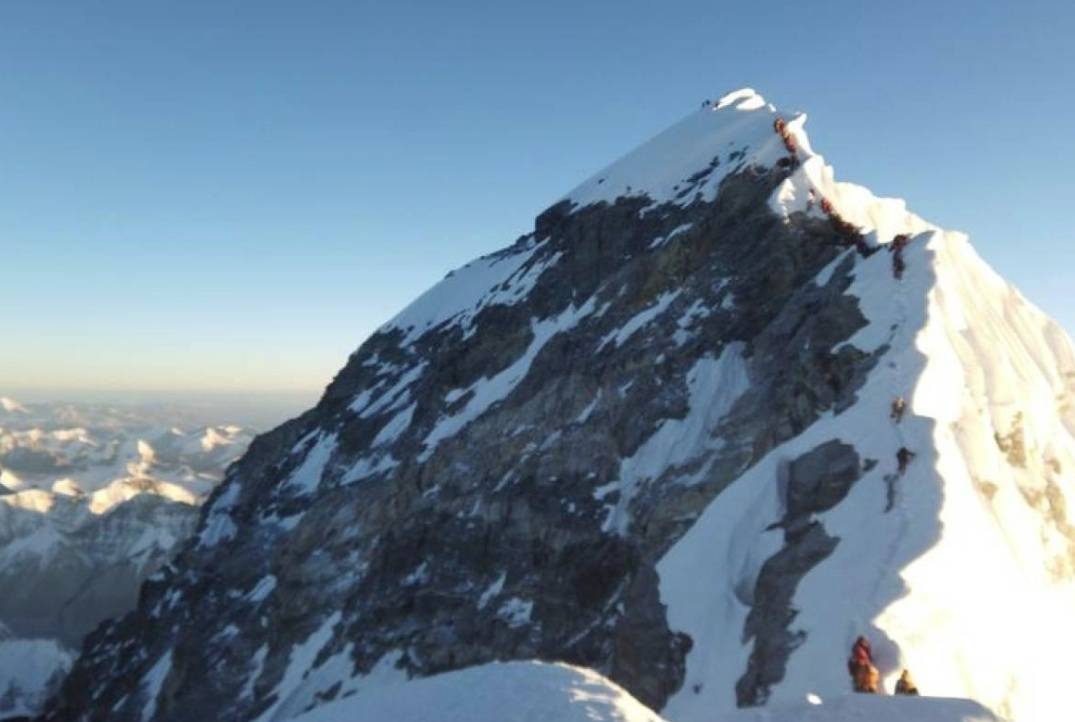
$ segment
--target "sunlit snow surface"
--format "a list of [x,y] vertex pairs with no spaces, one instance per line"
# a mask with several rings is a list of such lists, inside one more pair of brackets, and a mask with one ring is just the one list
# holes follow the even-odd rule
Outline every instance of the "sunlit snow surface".
[[[180,428],[168,422],[167,411],[91,404],[22,404],[6,398],[0,412],[0,569],[28,555],[48,555],[53,544],[63,543],[65,535],[130,501],[147,495],[186,505],[198,505],[221,479],[226,467],[244,452],[254,432],[235,425]],[[165,528],[152,543],[167,548],[177,542]],[[135,554],[137,548],[118,550]],[[176,418],[187,413],[176,410]]]
[[297,722],[363,722],[367,721],[426,722],[663,722],[657,714],[645,707],[624,690],[595,672],[565,665],[524,662],[485,665],[433,677],[369,689],[351,698],[328,704],[296,718]]
[[[864,351],[890,346],[858,395],[858,403],[838,416],[823,418],[800,436],[775,449],[722,493],[658,565],[670,626],[693,637],[685,684],[663,712],[678,722],[701,722],[734,705],[732,690],[745,669],[751,641],[740,638],[748,608],[736,589],[751,588],[762,564],[783,542],[767,528],[784,513],[776,485],[779,465],[834,437],[853,444],[862,457],[880,462],[856,484],[844,502],[818,517],[828,533],[841,539],[834,553],[804,577],[792,602],[798,613],[790,628],[806,631],[805,643],[791,654],[786,676],[772,691],[772,703],[846,691],[848,680],[842,661],[856,635],[866,632],[872,639],[888,689],[904,665],[930,694],[974,698],[1017,720],[1066,719],[1065,657],[1075,646],[1075,529],[1066,510],[1075,508],[1075,354],[1065,333],[986,266],[962,234],[943,231],[908,212],[901,200],[875,198],[861,187],[833,181],[831,170],[810,149],[800,118],[789,124],[799,140],[803,165],[774,194],[770,205],[776,213],[818,212],[816,198],[829,197],[837,213],[869,232],[874,243],[886,243],[902,232],[914,237],[904,255],[909,269],[901,282],[893,278],[891,254],[883,250],[857,262],[851,288],[870,324],[849,341]],[[904,445],[917,454],[906,475],[895,481],[895,507],[886,514],[886,476],[896,473],[895,451]],[[910,405],[902,425],[889,420],[890,403],[902,394]]]
[[[370,688],[350,698],[328,704],[295,718],[295,722],[551,722],[668,722],[672,719],[656,714],[610,680],[593,671],[562,664],[518,662],[483,665],[428,678]],[[856,695],[836,698],[816,704],[798,704],[709,715],[709,722],[924,722],[996,722],[996,718],[978,704],[959,699],[897,698]]]

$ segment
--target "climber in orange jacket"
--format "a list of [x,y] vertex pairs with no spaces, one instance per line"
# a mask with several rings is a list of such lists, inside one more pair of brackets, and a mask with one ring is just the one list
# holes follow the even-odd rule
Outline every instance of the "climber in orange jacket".
[[903,396],[899,396],[891,402],[890,418],[897,423],[901,422],[906,409],[906,403]]
[[877,693],[879,686],[879,673],[873,663],[869,642],[860,635],[855,642],[848,663],[848,670],[852,679],[852,684],[854,692],[869,693]]

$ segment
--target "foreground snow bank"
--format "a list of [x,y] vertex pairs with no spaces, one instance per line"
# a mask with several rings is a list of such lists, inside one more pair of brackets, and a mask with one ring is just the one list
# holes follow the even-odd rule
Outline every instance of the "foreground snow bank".
[[[513,662],[488,664],[408,682],[367,689],[357,695],[322,706],[296,718],[292,722],[547,722],[674,722],[645,707],[621,687],[592,670],[565,665],[534,662]],[[943,698],[848,695],[817,703],[746,709],[713,715],[713,722],[930,722],[1002,722],[984,707],[969,700]]]
[[294,722],[362,722],[366,721],[419,722],[607,722],[665,722],[661,717],[641,704],[622,688],[593,671],[561,664],[547,664],[536,662],[514,662],[489,664],[387,687],[365,691],[355,696],[320,707],[297,718]]
[[1000,722],[998,718],[978,703],[969,700],[948,698],[910,697],[897,697],[866,695],[847,695],[813,705],[808,704],[744,709],[714,717],[714,722],[861,722],[867,720],[871,722]]

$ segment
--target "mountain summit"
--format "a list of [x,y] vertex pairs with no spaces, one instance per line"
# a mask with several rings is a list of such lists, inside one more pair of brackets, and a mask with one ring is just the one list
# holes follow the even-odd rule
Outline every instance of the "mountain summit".
[[943,230],[856,185],[838,182],[803,133],[805,116],[780,113],[749,89],[705,106],[582,184],[537,218],[533,232],[451,274],[361,344],[312,410],[257,439],[205,506],[194,541],[143,586],[138,610],[95,631],[47,716],[49,720],[286,720],[347,696],[496,660],[548,660],[597,670],[671,722],[700,722],[737,707],[836,697],[850,689],[845,660],[856,635],[869,636],[887,690],[908,666],[925,695],[970,697],[1015,720],[1064,719],[1067,666],[1048,650],[1070,650],[1075,590],[1075,354],[1065,334],[985,265],[963,235]]

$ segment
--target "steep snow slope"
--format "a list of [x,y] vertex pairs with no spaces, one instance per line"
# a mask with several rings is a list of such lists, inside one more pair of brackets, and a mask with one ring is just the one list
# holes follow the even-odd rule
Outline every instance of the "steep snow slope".
[[[554,659],[596,669],[672,722],[695,722],[746,705],[797,703],[810,694],[833,700],[849,687],[844,660],[856,634],[870,635],[888,687],[901,666],[910,666],[925,694],[972,697],[1017,720],[1065,720],[1068,706],[1054,675],[1065,667],[1040,652],[1044,632],[1065,649],[1072,590],[1075,356],[1067,337],[986,268],[964,238],[922,221],[900,202],[836,180],[803,133],[804,116],[783,115],[746,89],[703,108],[587,181],[536,219],[534,233],[453,273],[379,330],[354,353],[313,410],[256,440],[207,504],[196,539],[143,587],[138,610],[94,634],[48,715],[51,720],[282,720],[340,699],[373,705],[386,685],[499,660]],[[890,404],[901,395],[909,402],[902,421],[890,418]],[[904,447],[915,455],[902,473],[896,455]]]
[[[837,213],[885,243],[901,232],[912,237],[904,256],[909,270],[901,281],[893,277],[891,252],[858,260],[848,292],[859,298],[869,324],[846,342],[859,348],[883,352],[882,368],[870,375],[854,407],[774,449],[723,493],[658,566],[671,625],[699,641],[688,658],[688,683],[665,709],[670,718],[687,721],[708,719],[715,708],[732,706],[725,691],[736,684],[750,655],[752,640],[739,637],[752,607],[736,597],[735,587],[757,573],[781,542],[773,524],[786,514],[781,471],[790,460],[832,437],[853,445],[860,455],[878,461],[840,505],[812,517],[841,543],[801,581],[789,607],[796,610],[794,626],[803,635],[771,700],[799,699],[811,692],[830,694],[846,685],[845,671],[835,662],[860,632],[868,632],[879,648],[879,662],[890,689],[902,667],[911,666],[933,694],[975,698],[1018,720],[1061,719],[1066,711],[1062,655],[1075,644],[1075,627],[1063,621],[1075,608],[1075,528],[1068,510],[1075,499],[1075,355],[1067,335],[982,262],[963,234],[941,231],[905,211],[901,202],[874,199],[863,189],[831,182],[831,173],[803,140],[804,165],[780,187],[773,200],[774,211],[793,212],[809,190],[832,200]],[[710,558],[724,559],[734,574],[699,580],[697,569]],[[902,396],[910,402],[902,424],[889,419],[892,400]],[[905,446],[916,454],[905,475],[898,474],[896,452]]]

